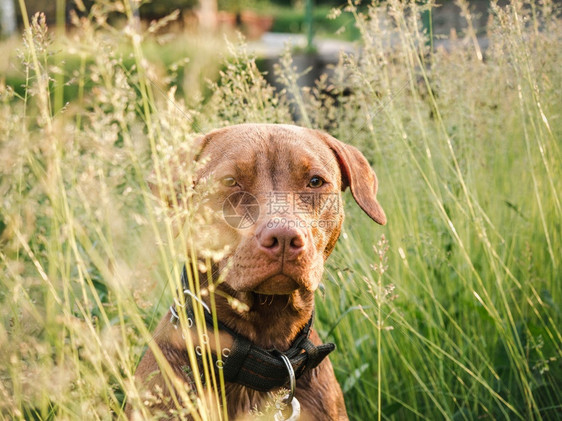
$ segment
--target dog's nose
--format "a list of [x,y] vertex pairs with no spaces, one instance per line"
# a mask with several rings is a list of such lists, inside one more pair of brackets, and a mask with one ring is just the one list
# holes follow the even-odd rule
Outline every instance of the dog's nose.
[[266,228],[258,235],[258,243],[260,250],[276,260],[282,257],[286,260],[295,260],[304,252],[305,246],[305,234],[296,228],[282,227]]

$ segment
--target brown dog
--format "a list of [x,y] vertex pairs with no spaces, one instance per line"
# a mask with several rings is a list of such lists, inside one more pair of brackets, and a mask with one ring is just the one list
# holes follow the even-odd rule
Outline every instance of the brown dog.
[[[242,418],[255,408],[259,408],[267,398],[267,390],[277,390],[282,386],[288,387],[292,370],[297,378],[295,396],[301,407],[301,420],[346,420],[347,416],[342,393],[327,355],[333,348],[333,344],[323,345],[311,325],[314,307],[314,293],[322,277],[324,264],[334,247],[339,235],[344,216],[341,201],[341,192],[348,187],[359,206],[377,223],[385,225],[386,217],[376,199],[377,179],[364,156],[357,150],[322,132],[288,125],[256,124],[243,124],[216,130],[201,138],[199,157],[207,158],[197,180],[212,177],[220,183],[209,204],[212,209],[224,212],[225,217],[215,221],[211,229],[220,233],[220,244],[231,246],[227,257],[216,264],[219,273],[229,264],[219,288],[223,293],[216,295],[216,316],[221,323],[220,342],[231,354],[213,351],[225,370],[228,415],[230,419]],[[185,339],[174,323],[173,307],[159,325],[153,338],[173,371],[187,388],[193,384]],[[136,379],[150,389],[159,388],[168,394],[173,387],[166,383],[152,351],[148,350],[142,359],[135,374]],[[246,210],[245,219],[232,218],[228,210]],[[233,297],[245,305],[235,310],[224,296]],[[197,333],[192,333],[192,341],[198,345]],[[287,356],[292,367],[288,367],[281,353]],[[207,275],[201,275],[202,288]],[[160,409],[167,410],[166,403]]]

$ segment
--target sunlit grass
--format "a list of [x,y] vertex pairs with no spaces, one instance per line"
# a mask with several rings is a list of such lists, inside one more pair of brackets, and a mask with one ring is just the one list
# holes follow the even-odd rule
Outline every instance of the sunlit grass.
[[[299,90],[287,55],[277,71],[291,98],[268,86],[245,47],[232,45],[216,82],[205,84],[205,70],[221,66],[202,55],[161,47],[152,35],[137,32],[129,9],[119,9],[130,25],[116,32],[103,23],[103,7],[88,20],[81,20],[66,40],[54,39],[39,20],[29,24],[19,49],[23,87],[0,84],[0,147],[0,415],[6,419],[81,419],[123,417],[125,396],[140,416],[149,416],[145,406],[162,398],[144,395],[134,385],[132,375],[154,327],[178,293],[180,269],[205,220],[196,215],[191,188],[192,164],[173,174],[197,134],[220,126],[248,121],[291,122],[295,108],[302,119],[295,123],[325,129],[341,140],[357,145],[371,161],[380,181],[380,200],[389,218],[385,228],[373,224],[346,195],[345,231],[328,265],[322,292],[317,293],[317,326],[323,339],[336,341],[339,350],[330,356],[344,392],[351,419],[558,419],[562,413],[561,200],[562,25],[552,5],[516,2],[502,9],[493,4],[487,50],[481,52],[470,29],[449,52],[431,48],[421,26],[418,6],[392,1],[362,14],[350,6],[345,13],[355,17],[362,39],[361,55],[342,57],[332,79],[321,79],[315,89]],[[145,181],[183,191],[171,214],[161,207]],[[222,401],[220,386],[215,396],[206,396],[193,408],[196,419],[209,419],[208,404]],[[74,93],[68,104],[55,93],[62,79]],[[210,49],[219,48],[220,41],[200,39]],[[222,384],[206,367],[208,381]],[[13,55],[14,40],[2,48]],[[179,221],[189,221],[178,236]]]

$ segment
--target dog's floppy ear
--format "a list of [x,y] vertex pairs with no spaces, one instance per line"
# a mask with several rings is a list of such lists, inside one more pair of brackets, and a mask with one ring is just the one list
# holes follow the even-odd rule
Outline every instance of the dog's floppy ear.
[[349,186],[354,199],[364,212],[380,225],[386,225],[386,217],[382,208],[376,199],[377,188],[378,184],[376,175],[370,166],[367,160],[359,150],[352,146],[346,144],[323,132],[317,132],[321,139],[330,147],[337,157],[342,176],[342,191]]

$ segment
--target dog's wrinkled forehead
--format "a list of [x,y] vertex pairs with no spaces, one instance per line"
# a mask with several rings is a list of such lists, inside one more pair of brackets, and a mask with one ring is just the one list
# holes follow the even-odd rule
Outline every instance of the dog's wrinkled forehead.
[[[208,162],[200,176],[205,177],[212,174],[217,178],[232,176],[241,182],[269,183],[268,188],[279,189],[286,188],[288,183],[295,182],[313,175],[320,176],[336,186],[340,186],[340,173],[337,160],[331,149],[311,131],[297,127],[281,125],[252,125],[248,124],[229,127],[212,132],[203,139],[201,147],[201,156],[207,158]],[[270,180],[262,179],[267,176]]]
[[234,179],[236,187],[252,191],[302,191],[315,176],[321,178],[324,190],[332,191],[350,189],[353,197],[362,210],[376,222],[382,225],[386,224],[386,216],[376,197],[378,185],[377,177],[364,155],[356,148],[320,131],[288,125],[264,124],[243,124],[219,129],[199,138],[194,159],[206,157],[207,162],[202,171],[198,172],[196,181],[211,175],[218,179],[225,177]]

